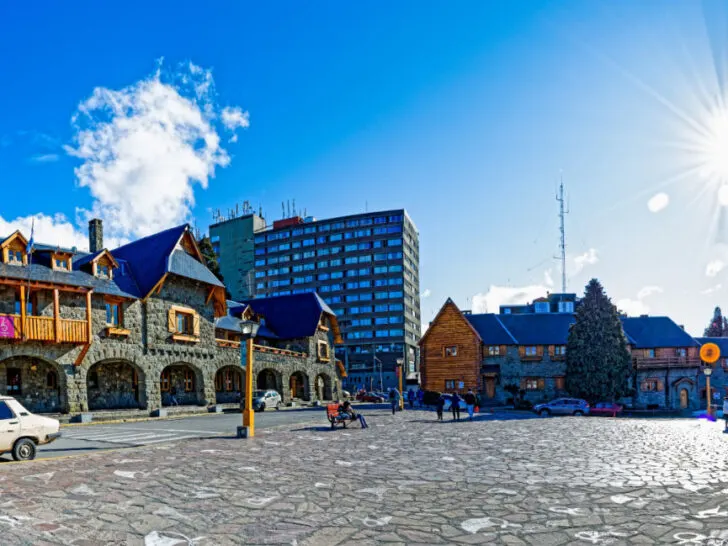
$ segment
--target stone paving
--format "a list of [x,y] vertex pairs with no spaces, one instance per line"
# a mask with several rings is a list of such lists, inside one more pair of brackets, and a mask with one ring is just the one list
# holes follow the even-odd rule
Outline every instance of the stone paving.
[[342,544],[523,544],[547,546],[565,544],[728,544],[728,435],[722,435],[722,424],[701,421],[591,418],[507,419],[486,416],[474,422],[434,422],[432,413],[408,412],[395,416],[369,411],[369,429],[329,430],[322,412],[322,427],[283,427],[263,430],[251,441],[222,438],[186,441],[56,460],[0,465],[0,540],[1,544],[105,544],[161,546],[251,544],[327,545]]

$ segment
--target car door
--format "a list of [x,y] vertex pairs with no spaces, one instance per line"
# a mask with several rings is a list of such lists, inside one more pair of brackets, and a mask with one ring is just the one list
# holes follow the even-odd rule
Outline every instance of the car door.
[[558,415],[564,415],[569,413],[568,401],[564,399],[559,399],[554,404],[552,413]]
[[0,401],[0,452],[7,452],[11,450],[15,442],[21,433],[20,419],[16,416],[5,401]]

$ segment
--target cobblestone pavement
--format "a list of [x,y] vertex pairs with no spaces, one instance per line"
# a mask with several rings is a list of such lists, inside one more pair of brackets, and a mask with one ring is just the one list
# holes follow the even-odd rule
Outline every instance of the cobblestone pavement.
[[119,544],[159,546],[250,544],[332,545],[337,544],[528,544],[543,546],[565,544],[728,544],[728,435],[721,434],[722,424],[684,420],[638,420],[571,417],[506,421],[491,417],[472,422],[433,422],[431,413],[409,412],[392,417],[384,412],[369,412],[369,429],[330,430],[326,427],[284,427],[262,430],[254,440],[198,439],[63,459],[0,465],[0,543],[5,544]]

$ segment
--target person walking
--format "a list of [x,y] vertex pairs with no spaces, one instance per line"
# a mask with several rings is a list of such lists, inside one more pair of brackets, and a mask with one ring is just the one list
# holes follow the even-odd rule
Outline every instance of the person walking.
[[473,420],[474,410],[476,402],[476,397],[472,390],[473,389],[469,389],[467,393],[465,394],[464,399],[469,417],[469,420],[472,421]]
[[456,391],[452,396],[451,403],[451,409],[453,416],[453,420],[460,421],[460,403],[462,399]]
[[420,386],[418,389],[417,395],[418,407],[423,408],[424,406],[424,391]]
[[408,392],[407,397],[410,405],[410,409],[414,409],[414,405],[416,396],[414,391],[410,389]]
[[400,393],[396,388],[392,388],[389,393],[389,398],[391,406],[392,411],[392,415],[396,415],[395,414],[400,398]]
[[438,399],[436,404],[437,418],[438,421],[443,421],[443,413],[445,401],[445,399],[444,395],[441,395]]

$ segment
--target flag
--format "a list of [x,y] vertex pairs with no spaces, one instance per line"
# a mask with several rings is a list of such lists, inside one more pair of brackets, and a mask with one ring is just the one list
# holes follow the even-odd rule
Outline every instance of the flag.
[[34,220],[33,218],[31,230],[31,235],[26,248],[26,252],[29,256],[33,251],[34,245]]

